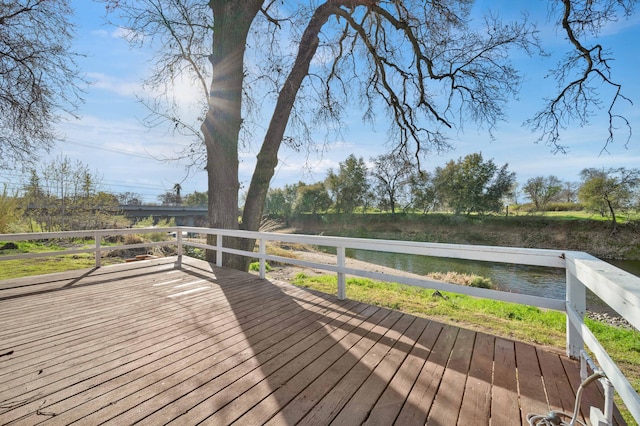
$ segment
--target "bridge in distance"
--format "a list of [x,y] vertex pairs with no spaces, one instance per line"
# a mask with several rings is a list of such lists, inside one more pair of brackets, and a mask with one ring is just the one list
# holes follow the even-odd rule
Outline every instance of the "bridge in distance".
[[208,207],[186,206],[159,206],[137,205],[121,205],[119,208],[125,216],[134,219],[146,218],[151,216],[156,220],[175,218],[176,225],[181,226],[206,226],[208,211]]

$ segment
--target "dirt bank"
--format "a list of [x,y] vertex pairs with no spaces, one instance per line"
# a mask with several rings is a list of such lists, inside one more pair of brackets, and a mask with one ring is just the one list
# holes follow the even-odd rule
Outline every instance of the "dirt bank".
[[[317,268],[308,268],[291,265],[271,265],[272,270],[266,273],[268,278],[289,282],[293,280],[297,274],[304,273],[309,276],[332,274],[329,271]],[[423,276],[358,260],[349,258],[345,258],[346,266],[351,268],[374,272],[417,278],[424,278]],[[336,265],[336,256],[329,254],[313,251],[308,251],[294,250],[289,252],[293,258],[310,262],[331,265]]]

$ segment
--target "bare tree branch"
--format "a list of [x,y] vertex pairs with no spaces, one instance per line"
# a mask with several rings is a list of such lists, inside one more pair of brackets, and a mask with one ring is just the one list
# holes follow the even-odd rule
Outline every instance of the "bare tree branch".
[[54,128],[64,114],[74,116],[81,101],[82,87],[85,82],[79,72],[75,61],[80,55],[71,50],[71,42],[74,36],[74,27],[70,20],[73,13],[68,1],[19,0],[0,2],[0,111],[0,167],[19,162],[29,163],[33,161],[35,152],[39,149],[49,149],[60,136]]
[[602,102],[596,88],[602,85],[613,88],[613,95],[609,96],[606,108],[608,119],[608,136],[600,152],[606,152],[609,145],[613,142],[618,129],[616,123],[620,122],[626,130],[625,148],[629,142],[632,134],[631,125],[627,118],[615,112],[621,100],[633,105],[632,100],[622,93],[622,86],[611,78],[610,55],[598,42],[590,46],[581,40],[588,35],[597,36],[605,24],[619,20],[618,14],[626,16],[632,13],[636,0],[604,0],[598,1],[588,0],[584,1],[562,0],[562,16],[560,24],[574,50],[568,54],[565,59],[551,74],[559,81],[559,92],[557,96],[547,100],[547,105],[525,124],[535,131],[540,131],[541,135],[538,141],[543,141],[552,148],[553,152],[567,153],[567,147],[561,143],[561,131],[575,119],[581,126],[586,125],[594,114],[594,110],[602,109]]

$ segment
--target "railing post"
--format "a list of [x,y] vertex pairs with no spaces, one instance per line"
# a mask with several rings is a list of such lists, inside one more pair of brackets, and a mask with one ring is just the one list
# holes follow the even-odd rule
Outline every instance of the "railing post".
[[223,236],[219,234],[217,234],[216,241],[216,266],[221,267],[222,267],[222,249],[223,245],[222,244],[222,240]]
[[[575,275],[575,266],[566,268],[566,291],[567,309],[573,310],[583,322],[586,311],[586,288],[578,279]],[[580,358],[580,353],[584,348],[584,340],[579,329],[579,325],[573,324],[567,315],[566,330],[567,345],[566,350],[569,357],[576,359]]]
[[97,268],[101,267],[101,238],[100,234],[96,233],[94,234],[95,248],[95,267]]
[[337,298],[340,300],[344,300],[346,297],[346,283],[345,274],[343,270],[346,264],[346,260],[345,247],[337,247],[337,265],[339,269],[337,275],[337,285],[338,283]]
[[263,279],[265,278],[266,274],[265,256],[266,254],[266,243],[263,237],[259,241],[259,277]]
[[177,248],[177,258],[176,267],[179,268],[182,266],[183,247],[182,242],[182,233],[180,229],[178,228],[176,232]]

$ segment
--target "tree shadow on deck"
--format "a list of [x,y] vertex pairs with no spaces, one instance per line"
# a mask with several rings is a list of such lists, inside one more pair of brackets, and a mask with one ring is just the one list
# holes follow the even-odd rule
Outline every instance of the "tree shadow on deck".
[[[109,302],[125,305],[107,319],[130,329],[97,334],[81,346],[64,348],[68,362],[47,366],[47,370],[59,369],[60,382],[34,386],[32,397],[14,411],[26,412],[25,422],[48,419],[41,413],[55,413],[48,421],[58,425],[80,420],[87,424],[107,423],[116,424],[266,424],[431,424],[521,424],[527,412],[546,413],[548,394],[552,407],[570,411],[576,385],[552,374],[574,365],[553,354],[548,357],[535,347],[348,300],[338,301],[335,297],[189,259],[178,270],[170,263],[155,272],[148,264],[133,265],[117,285],[124,294],[110,294]],[[104,268],[76,281],[72,287],[84,291],[97,282],[106,283],[117,275]],[[540,367],[541,359],[546,367],[544,378]],[[113,335],[113,343],[101,343]],[[101,333],[103,325],[90,332]],[[68,387],[62,382],[73,379]]]
[[[179,388],[178,398],[144,420],[150,424],[159,422],[225,424],[363,424],[430,424],[435,425],[464,424],[515,424],[523,422],[528,411],[545,413],[549,410],[536,351],[531,347],[389,310],[349,301],[338,301],[332,296],[264,280],[238,272],[201,263],[196,266],[185,266],[185,272],[205,279],[213,274],[229,308],[228,317],[233,319],[243,341],[233,346],[225,346],[206,368],[191,378],[191,388]],[[552,409],[572,410],[575,391],[564,377],[553,378],[558,393],[548,391]],[[520,376],[525,372],[530,375],[522,395],[518,394],[516,353],[531,365],[520,365]],[[204,332],[215,332],[210,323],[193,312],[190,321]]]

